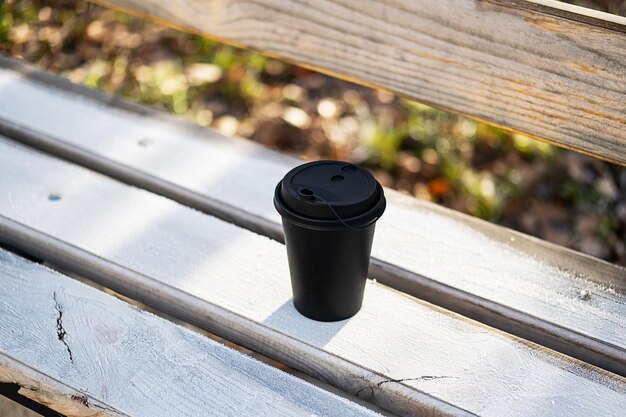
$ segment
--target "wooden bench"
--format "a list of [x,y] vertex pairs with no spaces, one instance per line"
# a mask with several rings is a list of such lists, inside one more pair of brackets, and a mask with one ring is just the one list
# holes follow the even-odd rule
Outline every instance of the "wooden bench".
[[[403,415],[618,415],[626,406],[626,269],[386,189],[389,207],[377,228],[364,307],[354,318],[336,323],[317,323],[300,316],[293,307],[280,220],[271,202],[276,181],[301,161],[70,82],[5,57],[0,60],[0,244],[60,270],[62,274],[0,248],[0,382],[20,385],[22,394],[66,415],[371,415],[381,412]],[[547,1],[425,1],[413,4],[349,0],[306,4],[285,0],[255,2],[190,0],[177,2],[115,0],[111,3],[365,83],[372,84],[620,163],[626,163],[626,20]],[[77,275],[283,363],[322,382],[306,381],[237,353],[209,339],[131,306],[65,275]]]

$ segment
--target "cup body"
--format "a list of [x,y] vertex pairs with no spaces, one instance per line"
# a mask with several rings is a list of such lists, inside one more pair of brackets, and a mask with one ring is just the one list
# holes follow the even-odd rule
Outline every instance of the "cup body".
[[283,217],[283,222],[293,293],[294,306],[302,314],[317,321],[339,321],[355,315],[361,309],[375,227],[375,223],[360,229],[349,228],[330,230],[318,230],[293,222]]
[[384,212],[386,205],[383,188],[368,171],[347,162],[337,161],[314,161],[292,168],[277,185],[274,194],[274,205],[282,218],[293,292],[293,301],[297,310],[306,317],[320,321],[337,321],[349,318],[358,312],[362,304],[376,222]]

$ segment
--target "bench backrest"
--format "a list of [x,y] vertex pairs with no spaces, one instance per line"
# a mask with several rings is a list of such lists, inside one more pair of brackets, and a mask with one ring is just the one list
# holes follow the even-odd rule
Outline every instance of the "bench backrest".
[[239,46],[247,46],[284,59],[356,82],[389,90],[404,96],[616,163],[626,164],[626,19],[550,0],[426,0],[407,2],[392,0],[342,0],[328,1],[260,0],[253,3],[236,0],[141,0],[105,0],[106,5],[112,5]]

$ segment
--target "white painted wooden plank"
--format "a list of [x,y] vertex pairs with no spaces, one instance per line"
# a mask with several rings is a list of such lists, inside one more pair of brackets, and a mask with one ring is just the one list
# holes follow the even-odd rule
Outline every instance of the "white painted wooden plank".
[[127,186],[94,173],[7,142],[0,142],[0,239],[73,270],[279,360],[402,415],[467,411],[484,415],[559,415],[618,414],[626,405],[626,379],[492,329],[369,281],[363,308],[354,318],[334,323],[313,322],[299,315],[292,306],[286,254],[281,244],[153,194]]
[[[376,278],[399,289],[504,330],[537,342],[626,376],[626,333],[624,329],[626,278],[625,269],[403,195],[387,189],[388,210],[378,224],[370,272]],[[280,239],[282,230],[271,200],[274,187],[286,171],[301,162],[245,141],[228,138],[159,113],[111,98],[6,60],[0,62],[0,102],[0,126],[23,141],[80,162],[128,182],[162,194],[255,231]],[[591,292],[590,300],[578,300],[578,293],[583,289]],[[148,138],[149,146],[141,146],[138,141]]]
[[244,355],[196,333],[136,308],[86,285],[0,249],[0,382],[18,383],[23,386],[22,393],[68,416],[117,415],[148,416],[337,416],[373,416],[378,414]]

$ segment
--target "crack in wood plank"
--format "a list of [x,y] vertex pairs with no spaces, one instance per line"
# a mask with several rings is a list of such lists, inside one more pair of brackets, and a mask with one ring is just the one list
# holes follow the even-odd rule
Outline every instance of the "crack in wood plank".
[[71,349],[68,344],[66,339],[67,337],[67,333],[63,326],[63,320],[62,322],[63,312],[62,306],[57,299],[57,294],[55,290],[53,293],[53,299],[55,303],[55,310],[59,313],[56,322],[56,327],[58,340],[62,342],[65,346],[67,350],[69,357],[71,363],[74,364],[73,355]]
[[367,386],[360,389],[353,395],[359,397],[360,394],[366,390],[370,390],[370,397],[372,396],[375,388],[381,388],[382,385],[389,383],[399,383],[409,381],[428,381],[440,379],[458,379],[460,377],[443,375],[441,376],[426,375],[413,378],[393,379],[389,379],[378,382],[375,386]]

